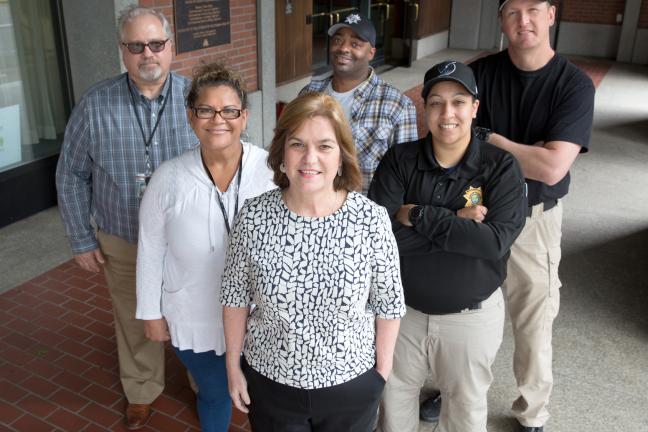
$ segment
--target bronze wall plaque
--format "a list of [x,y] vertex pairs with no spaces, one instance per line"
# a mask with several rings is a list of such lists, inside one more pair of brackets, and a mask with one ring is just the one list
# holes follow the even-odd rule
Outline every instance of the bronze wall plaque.
[[174,0],[174,14],[176,49],[176,53],[183,53],[230,43],[231,39],[229,0]]

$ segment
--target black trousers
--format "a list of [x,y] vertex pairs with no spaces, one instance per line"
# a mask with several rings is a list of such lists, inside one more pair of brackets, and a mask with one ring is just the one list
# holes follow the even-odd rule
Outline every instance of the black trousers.
[[251,403],[249,407],[249,418],[253,432],[371,432],[375,424],[378,406],[385,383],[383,377],[373,368],[346,383],[325,388],[309,390],[283,385],[265,377],[254,370],[243,360],[243,371],[246,376]]

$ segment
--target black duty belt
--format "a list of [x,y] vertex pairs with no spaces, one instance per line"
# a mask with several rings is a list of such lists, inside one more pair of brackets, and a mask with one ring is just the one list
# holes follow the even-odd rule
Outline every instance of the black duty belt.
[[[537,204],[538,205],[542,204],[543,206],[543,211],[547,211],[553,208],[557,205],[558,201],[554,199]],[[529,217],[532,215],[532,211],[534,206],[528,206],[526,212],[526,216]]]

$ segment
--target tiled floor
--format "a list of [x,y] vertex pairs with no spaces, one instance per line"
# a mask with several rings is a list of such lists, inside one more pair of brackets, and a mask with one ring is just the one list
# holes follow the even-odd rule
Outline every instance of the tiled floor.
[[[122,421],[125,402],[119,380],[111,304],[103,275],[94,275],[78,269],[72,262],[68,262],[0,296],[0,431],[40,432],[45,431],[123,431]],[[184,370],[172,351],[167,350],[166,376],[167,380],[165,391],[154,403],[154,412],[145,431],[199,431],[199,425],[195,410],[194,395],[188,384]],[[245,415],[235,410],[229,432],[250,431]]]

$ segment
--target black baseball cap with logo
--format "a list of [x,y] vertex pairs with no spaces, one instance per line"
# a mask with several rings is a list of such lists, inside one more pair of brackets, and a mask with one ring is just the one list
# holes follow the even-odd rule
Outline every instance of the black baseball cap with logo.
[[430,68],[425,74],[423,87],[421,95],[425,101],[429,92],[433,85],[441,81],[454,81],[464,86],[473,97],[478,98],[478,90],[475,78],[472,69],[463,63],[452,60],[446,60]]
[[376,41],[376,31],[374,26],[370,19],[369,19],[364,15],[357,12],[351,12],[342,19],[339,23],[335,24],[328,29],[328,35],[332,36],[341,28],[347,27],[354,31],[359,38],[370,43],[372,47],[375,47]]
[[[499,0],[499,9],[500,13],[505,4],[509,2],[511,0]],[[545,1],[551,4],[551,0],[537,0],[540,1]]]

